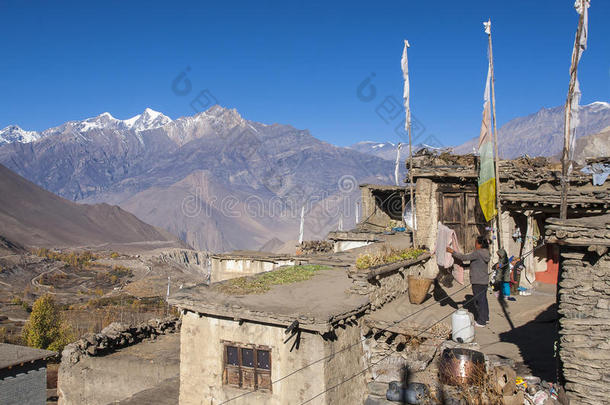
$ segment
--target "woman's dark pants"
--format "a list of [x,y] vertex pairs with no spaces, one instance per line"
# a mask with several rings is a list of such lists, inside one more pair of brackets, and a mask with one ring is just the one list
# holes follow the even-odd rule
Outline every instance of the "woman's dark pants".
[[487,296],[487,285],[479,284],[472,284],[472,288],[474,297],[474,302],[476,310],[476,314],[475,319],[477,323],[484,325],[489,321],[489,310]]

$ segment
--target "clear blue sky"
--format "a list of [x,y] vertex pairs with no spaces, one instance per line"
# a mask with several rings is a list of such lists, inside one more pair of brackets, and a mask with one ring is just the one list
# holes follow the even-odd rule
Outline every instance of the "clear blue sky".
[[[403,38],[409,39],[413,113],[426,129],[425,135],[434,134],[443,145],[457,144],[479,134],[486,63],[486,40],[481,22],[491,16],[493,25],[498,120],[501,125],[512,118],[564,103],[568,82],[568,70],[578,16],[573,8],[574,0],[456,1],[213,1],[122,1],[86,2],[0,1],[0,93],[0,127],[15,123],[26,129],[41,130],[69,120],[86,118],[107,111],[118,118],[128,118],[149,106],[174,118],[194,113],[189,103],[200,91],[208,89],[222,105],[237,109],[245,118],[266,123],[279,122],[309,129],[315,137],[344,146],[360,140],[398,140],[394,131],[399,119],[386,123],[374,112],[387,95],[401,98],[402,80],[400,66]],[[579,75],[585,103],[610,100],[610,0],[591,0],[588,50],[584,54]],[[171,88],[173,79],[187,67],[193,90],[186,96],[176,95]],[[370,103],[356,97],[358,85],[372,73],[377,95]]]

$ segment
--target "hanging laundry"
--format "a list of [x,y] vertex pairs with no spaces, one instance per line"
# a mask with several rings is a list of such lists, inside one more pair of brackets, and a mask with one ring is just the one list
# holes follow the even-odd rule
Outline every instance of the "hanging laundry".
[[461,254],[461,251],[455,231],[446,226],[439,221],[438,223],[436,247],[436,259],[439,266],[447,269],[452,268],[452,274],[455,280],[460,284],[464,284],[464,269],[460,265],[456,264],[452,255],[446,251],[448,247]]
[[581,169],[581,172],[588,174],[592,174],[593,180],[593,185],[600,186],[604,184],[607,179],[610,175],[610,164],[598,163],[593,163]]

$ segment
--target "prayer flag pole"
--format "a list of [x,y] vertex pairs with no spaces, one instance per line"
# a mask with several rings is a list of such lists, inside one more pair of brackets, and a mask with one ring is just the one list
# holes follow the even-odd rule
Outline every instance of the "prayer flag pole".
[[[416,241],[417,241],[416,234],[416,219],[413,189],[413,163],[412,146],[411,123],[411,118],[409,102],[410,96],[410,89],[408,67],[407,50],[410,46],[408,41],[404,39],[404,45],[401,63],[404,81],[404,90],[403,94],[406,117],[405,125],[408,133],[409,143],[409,187],[412,224],[413,246],[417,246]],[[403,219],[404,217],[404,211],[403,213]]]
[[560,219],[567,219],[567,198],[569,187],[569,178],[572,168],[572,144],[574,136],[573,131],[576,125],[572,121],[572,108],[577,109],[580,97],[580,93],[577,75],[578,66],[582,53],[586,48],[588,26],[588,14],[589,0],[578,0],[575,4],[578,13],[580,14],[572,56],[570,71],[570,82],[565,106],[564,117],[564,141],[562,157],[561,195],[560,210]]
[[495,80],[493,60],[493,55],[491,31],[491,22],[489,19],[488,22],[484,23],[485,27],[485,31],[488,35],[489,60],[491,76],[491,98],[493,117],[493,137],[494,149],[495,171],[496,204],[497,214],[497,224],[498,248],[502,249],[502,220],[501,211],[500,188],[499,159],[498,144],[498,136],[496,118],[495,86]]

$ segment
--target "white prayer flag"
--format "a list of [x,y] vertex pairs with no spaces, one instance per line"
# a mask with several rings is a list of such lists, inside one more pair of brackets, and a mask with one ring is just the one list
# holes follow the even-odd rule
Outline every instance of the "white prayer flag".
[[[574,155],[576,133],[576,129],[580,123],[579,112],[579,107],[581,96],[580,85],[577,77],[576,76],[574,90],[570,105],[571,109],[570,114],[570,122],[569,131],[570,141],[568,175],[573,171],[572,162]],[[583,16],[583,24],[581,28],[579,41],[578,42],[578,52],[576,56],[576,64],[577,66],[583,53],[587,49],[588,29],[588,9],[590,6],[590,0],[576,0],[574,6],[578,14]]]
[[406,115],[405,126],[405,131],[409,129],[411,122],[411,118],[409,102],[410,88],[409,84],[408,61],[407,54],[407,50],[410,46],[409,42],[406,39],[404,42],[404,47],[401,61],[401,65],[403,74],[404,84],[404,89],[403,96]]
[[398,143],[397,148],[397,152],[395,164],[395,180],[396,186],[399,186],[399,175],[400,155],[400,150],[402,146],[402,143]]
[[300,245],[303,241],[304,233],[304,220],[305,206],[303,206],[301,211],[300,222],[299,239],[299,243]]

